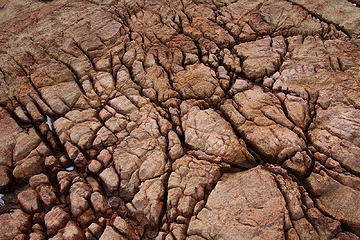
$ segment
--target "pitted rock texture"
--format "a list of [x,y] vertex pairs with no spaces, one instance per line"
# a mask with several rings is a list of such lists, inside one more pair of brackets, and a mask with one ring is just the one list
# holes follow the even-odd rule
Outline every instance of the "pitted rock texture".
[[210,240],[284,239],[289,240],[360,240],[360,2],[356,0],[169,0],[56,0],[48,1],[26,0],[0,0],[0,240],[79,240],[83,239]]

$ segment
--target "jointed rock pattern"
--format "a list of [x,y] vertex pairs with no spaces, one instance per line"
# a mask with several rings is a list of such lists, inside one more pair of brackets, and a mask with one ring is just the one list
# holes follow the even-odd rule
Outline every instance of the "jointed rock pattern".
[[360,238],[360,4],[357,0],[120,0],[61,0],[47,1],[25,0],[0,0],[0,192],[5,194],[0,202],[0,239],[60,240],[101,239],[207,240],[268,239],[306,240],[311,239],[355,240]]

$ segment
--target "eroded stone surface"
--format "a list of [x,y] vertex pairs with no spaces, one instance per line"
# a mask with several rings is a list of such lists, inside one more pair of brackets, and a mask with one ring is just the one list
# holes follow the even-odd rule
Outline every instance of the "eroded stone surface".
[[262,239],[266,238],[273,239],[283,239],[283,234],[284,220],[286,212],[285,203],[281,193],[278,189],[275,181],[269,172],[260,167],[240,173],[224,174],[208,197],[207,202],[203,209],[190,221],[188,232],[189,235],[199,235],[207,239],[211,238],[216,239]]
[[360,13],[358,0],[255,0],[218,0],[134,1],[62,0],[46,1],[24,0],[0,0],[0,239],[64,239],[151,239],[162,240],[185,239],[321,239],[352,240],[360,237],[360,160],[360,63]]

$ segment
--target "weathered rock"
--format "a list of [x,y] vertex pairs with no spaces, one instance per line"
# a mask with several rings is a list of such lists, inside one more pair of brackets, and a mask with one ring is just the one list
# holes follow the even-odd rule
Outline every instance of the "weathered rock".
[[94,172],[92,173],[97,173],[101,170],[102,166],[100,162],[95,160],[92,160],[88,166],[89,171]]
[[107,168],[99,175],[106,188],[109,192],[114,192],[118,190],[119,181],[119,177],[114,169],[115,168],[109,167],[111,168]]
[[4,239],[12,239],[14,238],[29,227],[30,222],[29,215],[18,209],[10,213],[8,213],[0,215],[0,219],[2,224],[0,224],[0,237]]
[[163,202],[162,202],[164,195],[164,180],[165,176],[149,180],[148,180],[141,184],[139,191],[134,197],[131,203],[128,203],[127,206],[130,212],[137,218],[141,225],[147,226],[145,225],[156,226],[159,222],[159,218],[162,210]]
[[185,155],[185,156],[175,161],[173,165],[173,171],[170,176],[168,182],[168,201],[167,199],[168,211],[167,216],[168,220],[173,221],[179,216],[190,217],[194,214],[196,203],[206,198],[207,194],[219,178],[221,174],[218,166],[204,161],[198,160],[192,157]]
[[45,240],[46,238],[45,234],[40,231],[35,231],[37,232],[33,232],[29,234],[30,240]]
[[198,98],[202,99],[211,98],[220,97],[224,95],[224,93],[220,86],[219,82],[216,78],[215,72],[209,68],[202,64],[196,64],[186,67],[188,68],[183,71],[178,72],[174,77],[174,89],[178,91],[185,99]]
[[140,239],[140,237],[136,231],[131,224],[119,216],[115,218],[112,224],[117,230],[118,231],[125,236],[130,239]]
[[245,58],[245,60],[242,64],[242,68],[246,76],[251,79],[257,79],[261,78],[265,76],[270,76],[280,67],[281,61],[284,56],[286,52],[286,47],[285,43],[284,38],[280,36],[280,37],[271,38],[269,37],[259,40],[252,42],[241,44],[234,47],[237,53],[241,58]]
[[103,230],[101,226],[100,226],[96,223],[92,223],[88,228],[95,237],[100,238],[101,234],[102,234],[102,230]]
[[127,239],[115,231],[112,227],[108,226],[107,226],[104,231],[100,238],[98,239],[102,240],[115,239],[124,240]]
[[255,86],[253,88],[237,94],[233,98],[233,100],[226,100],[224,104],[221,108],[229,119],[236,127],[237,132],[242,136],[246,142],[255,148],[256,152],[269,161],[274,162],[281,162],[305,148],[305,143],[301,137],[301,132],[295,131],[294,124],[288,118],[285,110],[282,106],[283,104],[280,97],[272,93],[264,91],[261,87]]
[[14,177],[17,179],[25,179],[31,177],[31,176],[42,172],[44,168],[44,159],[43,159],[39,156],[32,156],[34,157],[27,158],[21,161],[21,163],[14,168],[13,173]]
[[66,224],[70,219],[70,217],[68,213],[64,211],[61,207],[55,206],[46,214],[44,220],[47,230],[58,230],[64,227]]
[[[191,219],[187,234],[194,235],[204,236],[204,238],[227,239],[252,239],[256,238],[283,239],[283,234],[284,220],[286,213],[285,202],[280,191],[278,189],[275,181],[271,174],[262,167],[258,167],[244,172],[224,174],[208,198],[206,205],[197,215]],[[241,185],[241,188],[236,187]]]
[[311,192],[315,196],[318,208],[327,214],[344,224],[357,234],[360,235],[360,224],[359,220],[360,212],[360,208],[358,199],[359,191],[347,186],[341,184],[330,177],[324,172],[319,173],[321,174],[312,173],[308,179],[306,180],[310,187]]
[[16,139],[16,143],[14,147],[13,153],[13,157],[14,161],[18,161],[23,159],[24,158],[35,148],[39,145],[40,141],[41,141],[39,137],[36,133],[34,129],[30,129],[29,133],[28,134],[24,133],[19,134],[19,135]]
[[41,173],[43,174],[33,175],[29,180],[29,185],[33,188],[35,188],[39,186],[44,184],[48,184],[50,183],[48,178],[45,174]]
[[72,221],[69,221],[66,225],[63,232],[62,236],[64,240],[75,240],[79,239],[80,240],[84,240],[85,238],[84,234],[80,228]]
[[314,239],[359,239],[360,156],[360,29],[360,0],[276,0],[126,1],[74,0],[42,1],[0,0],[0,240],[17,239],[21,240],[110,239],[202,240],[207,239],[284,239],[291,240]]
[[309,135],[315,146],[319,148],[320,151],[332,157],[346,167],[357,173],[360,173],[360,165],[357,157],[360,152],[360,148],[359,144],[360,138],[360,126],[353,123],[354,119],[360,119],[360,110],[342,106],[333,106],[335,107],[330,107],[325,111],[321,111],[319,110],[317,118],[312,127]]
[[81,226],[79,227],[83,228],[87,226],[92,222],[96,220],[96,217],[94,211],[90,208],[86,210],[83,213],[77,217],[77,223]]
[[85,183],[81,182],[76,182],[71,186],[70,191],[70,199],[71,211],[74,216],[78,216],[79,215],[86,210],[89,206],[88,200],[90,196],[91,192],[91,190],[89,186]]
[[6,189],[9,184],[11,183],[10,172],[9,168],[5,166],[0,166],[0,190]]
[[52,186],[48,185],[42,185],[38,187],[37,186],[37,191],[40,197],[40,198],[45,205],[45,206],[50,207],[55,205],[59,202],[54,190]]
[[17,195],[17,198],[20,204],[25,211],[29,213],[38,212],[40,209],[40,204],[37,193],[36,191],[29,189],[31,190],[27,190],[23,191]]
[[248,168],[253,166],[256,164],[252,155],[248,151],[244,142],[236,137],[229,123],[224,120],[220,115],[213,110],[201,110],[197,107],[193,107],[189,111],[183,118],[183,128],[185,132],[185,143],[195,150],[200,159],[210,159],[215,162],[219,162],[223,161],[235,165]]
[[316,231],[316,230],[309,221],[305,218],[301,218],[301,219],[294,221],[293,222],[294,227],[300,239],[312,239],[310,240],[320,239],[320,237]]
[[91,202],[93,207],[95,211],[104,214],[106,214],[109,209],[109,206],[104,196],[98,192],[95,192],[91,194]]

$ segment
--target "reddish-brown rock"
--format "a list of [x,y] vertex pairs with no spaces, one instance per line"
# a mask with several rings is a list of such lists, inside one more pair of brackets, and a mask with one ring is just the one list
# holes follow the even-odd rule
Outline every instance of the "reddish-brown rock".
[[206,240],[214,235],[216,239],[252,239],[256,238],[261,239],[265,238],[274,239],[283,239],[284,223],[286,212],[285,201],[274,180],[270,173],[261,167],[258,167],[248,171],[236,173],[224,174],[209,196],[206,204],[202,210],[194,217],[191,220],[187,234],[203,236]]
[[33,190],[26,190],[24,191],[23,191],[17,195],[18,200],[23,209],[27,212],[30,213],[38,212],[39,211],[41,206],[39,201],[37,192]]
[[66,212],[60,207],[56,207],[58,206],[54,207],[45,215],[44,221],[47,229],[48,230],[58,230],[65,226],[68,221],[70,218],[69,214]]
[[136,0],[132,1],[68,0],[45,1],[31,0],[0,0],[0,240],[25,239],[37,240],[106,239],[202,240],[207,239],[292,239],[351,240],[360,238],[360,28],[360,0],[191,0],[158,1]]

